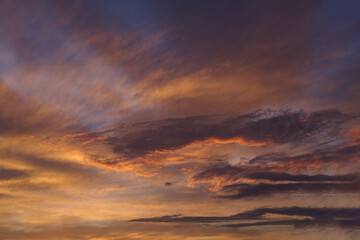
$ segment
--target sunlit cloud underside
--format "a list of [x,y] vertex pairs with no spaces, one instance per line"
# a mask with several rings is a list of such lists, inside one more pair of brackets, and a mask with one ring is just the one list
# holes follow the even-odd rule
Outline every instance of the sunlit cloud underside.
[[253,240],[295,239],[357,240],[360,233],[360,30],[360,6],[358,1],[171,1],[113,1],[109,0],[69,1],[65,0],[9,1],[0,1],[0,239],[11,240],[226,240],[234,239]]

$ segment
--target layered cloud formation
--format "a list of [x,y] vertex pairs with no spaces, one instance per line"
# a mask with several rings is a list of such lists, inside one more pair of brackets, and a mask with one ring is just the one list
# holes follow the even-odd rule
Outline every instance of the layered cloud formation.
[[33,3],[22,1],[1,1],[0,6],[0,141],[0,238],[7,240],[27,239],[132,240],[255,239],[259,240],[282,239],[356,240],[360,233],[360,162],[359,53],[359,2],[325,1],[63,1],[38,1]]

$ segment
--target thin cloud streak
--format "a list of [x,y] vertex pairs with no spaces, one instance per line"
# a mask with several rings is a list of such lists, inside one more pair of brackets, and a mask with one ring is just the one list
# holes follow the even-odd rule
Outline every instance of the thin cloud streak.
[[358,239],[359,231],[360,150],[359,67],[360,58],[359,1],[340,1],[262,0],[226,1],[162,1],[37,0],[35,4],[24,1],[0,1],[0,128],[0,238],[15,240],[21,239],[38,240],[58,239],[191,240],[196,239],[249,240]]
[[[215,223],[239,221],[254,220],[262,220],[257,222],[247,223],[231,224],[219,225],[225,227],[234,227],[239,228],[256,226],[275,225],[288,225],[298,227],[312,227],[319,226],[342,227],[349,228],[358,227],[360,224],[359,214],[360,212],[360,208],[312,208],[291,207],[287,208],[260,208],[229,216],[209,217],[182,217],[179,215],[165,216],[153,218],[143,218],[130,220],[133,222],[154,222],[177,223],[175,222],[184,223]],[[284,220],[274,220],[270,217],[265,217],[266,214],[275,214],[290,217],[290,219]],[[308,217],[302,220],[298,219],[291,219],[291,217]]]

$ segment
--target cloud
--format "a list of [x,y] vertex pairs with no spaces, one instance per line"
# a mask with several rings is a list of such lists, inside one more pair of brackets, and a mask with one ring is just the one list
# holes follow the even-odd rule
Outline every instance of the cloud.
[[215,143],[238,143],[244,145],[260,145],[295,143],[307,139],[316,140],[311,136],[323,131],[326,132],[327,137],[332,137],[338,133],[341,124],[353,118],[353,116],[334,110],[319,111],[308,114],[302,111],[294,111],[278,110],[268,111],[258,111],[243,115],[233,116],[205,116],[169,119],[124,125],[119,127],[109,134],[104,142],[112,146],[115,153],[126,158],[132,158],[142,156],[154,152],[169,151],[178,149],[199,141],[212,141]]
[[69,119],[54,112],[45,107],[35,104],[30,101],[26,101],[20,98],[19,95],[0,80],[0,107],[2,110],[0,113],[0,132],[4,137],[9,136],[34,135],[40,135],[46,133],[48,137],[58,131],[64,131],[67,123],[69,124]]
[[253,167],[245,167],[236,165],[232,165],[228,163],[220,163],[222,164],[217,164],[203,169],[192,176],[191,175],[190,181],[194,183],[209,182],[215,181],[224,182],[235,182],[244,177],[244,173],[248,171],[252,171],[250,170],[255,168]]
[[[308,25],[308,20],[316,11],[318,3],[296,4],[239,3],[234,6],[230,4],[222,4],[220,11],[217,4],[209,3],[205,10],[200,3],[188,3],[184,5],[177,3],[150,3],[123,3],[105,2],[100,6],[96,3],[80,1],[76,5],[55,1],[65,26],[65,32],[73,38],[82,40],[80,44],[96,50],[107,65],[121,70],[121,74],[126,73],[127,77],[116,77],[116,82],[125,80],[127,87],[136,85],[127,92],[143,105],[147,105],[145,117],[159,109],[182,116],[198,114],[211,114],[232,111],[249,111],[249,105],[256,106],[260,102],[275,102],[286,99],[299,90],[300,81],[288,80],[298,78],[299,68],[312,57],[306,46],[304,36],[297,27]],[[289,15],[289,11],[284,11],[284,5],[292,9],[293,4],[297,6],[297,15]],[[113,79],[105,78],[103,82],[116,86]],[[122,12],[110,11],[114,6],[124,10]],[[234,23],[242,31],[233,31]],[[245,14],[240,14],[233,9],[237,7]],[[64,31],[63,26],[54,25]],[[268,23],[273,31],[268,30]],[[263,32],[268,38],[263,39]],[[93,9],[90,11],[83,11],[83,9]],[[280,19],[286,17],[286,22]],[[245,36],[242,32],[249,32]],[[293,44],[297,47],[292,49]],[[218,81],[221,76],[222,82]]]
[[29,176],[28,172],[22,170],[16,169],[12,169],[0,167],[0,181],[3,180],[9,180],[23,178]]
[[303,154],[292,156],[287,155],[282,153],[272,153],[258,156],[249,161],[249,164],[269,164],[267,165],[276,164],[281,164],[288,167],[288,168],[297,167],[301,165],[305,168],[307,163],[309,166],[325,164],[329,163],[330,164],[339,165],[344,164],[353,160],[360,156],[360,146],[358,143],[357,145],[347,146],[338,148],[334,150],[317,150],[310,153]]
[[277,225],[288,225],[298,227],[318,227],[322,226],[341,227],[345,227],[356,228],[360,226],[360,217],[359,219],[360,209],[358,208],[310,208],[292,207],[290,208],[264,208],[255,210],[255,212],[259,212],[263,214],[269,213],[274,214],[297,217],[311,217],[304,219],[292,219],[277,221],[270,219],[266,221],[248,223],[232,224],[222,225],[228,227],[247,227],[254,226]]
[[354,219],[349,219],[337,220],[329,219],[313,220],[309,219],[301,220],[291,220],[275,221],[255,222],[251,223],[231,224],[227,224],[222,226],[225,227],[232,227],[241,228],[245,227],[262,226],[273,226],[280,225],[284,226],[305,227],[320,227],[325,226],[332,227],[353,228],[358,228],[360,225],[360,221],[359,217]]
[[245,175],[245,178],[254,179],[258,179],[274,181],[304,181],[309,182],[330,181],[350,181],[359,178],[359,175],[355,174],[337,175],[323,175],[325,174],[310,175],[300,174],[296,175],[283,172],[252,172],[254,173],[249,173]]
[[[77,183],[81,184],[86,183],[93,183],[99,180],[99,174],[102,171],[94,166],[90,166],[86,164],[82,164],[78,162],[70,161],[68,159],[56,157],[51,157],[47,156],[42,153],[34,153],[23,151],[18,151],[11,149],[1,149],[0,153],[0,157],[6,159],[11,159],[13,162],[21,164],[22,166],[31,167],[34,174],[38,174],[41,172],[48,173],[52,173],[51,176],[54,179],[62,175],[66,176],[66,181],[71,180],[77,179]],[[12,174],[21,174],[15,172]],[[28,181],[22,184],[28,184]],[[22,173],[26,176],[26,173]],[[1,169],[0,172],[1,175]]]
[[348,183],[283,183],[269,184],[265,183],[253,184],[234,184],[223,187],[223,190],[228,192],[233,191],[237,191],[237,193],[232,195],[226,195],[220,196],[224,198],[235,199],[257,197],[267,197],[275,194],[294,193],[312,193],[317,194],[330,192],[351,193],[356,193],[360,191],[360,184],[357,182],[350,182]]
[[[324,205],[335,204],[349,205],[355,202],[347,193],[358,192],[358,178],[351,172],[358,172],[359,145],[349,146],[344,134],[355,115],[349,112],[358,111],[359,87],[359,53],[358,4],[326,3],[319,1],[224,1],[102,1],[40,0],[35,3],[21,1],[0,1],[0,79],[0,109],[0,161],[8,168],[0,169],[1,194],[13,193],[16,198],[2,201],[0,212],[0,235],[6,239],[52,239],[60,236],[71,239],[101,238],[116,239],[190,239],[201,238],[235,239],[251,238],[232,228],[202,228],[197,225],[185,228],[170,228],[163,224],[128,224],[109,227],[112,219],[126,219],[163,214],[164,208],[217,215],[239,208],[252,210],[258,204],[276,204],[263,197],[278,193],[309,192],[315,199],[291,195],[290,200],[297,202],[304,200],[308,205],[319,204],[314,193],[328,191],[338,193],[319,197]],[[198,188],[189,189],[188,181],[197,183],[206,182],[217,184],[243,200],[233,201],[211,197],[211,193]],[[168,216],[166,220],[182,218],[186,221],[217,222],[220,218],[209,219]],[[226,155],[229,163],[207,168],[216,157]],[[249,220],[267,220],[262,211],[246,213]],[[265,224],[284,225],[283,219],[273,218]],[[260,236],[255,239],[289,239],[289,237]],[[295,218],[286,222],[295,225],[303,220]],[[261,198],[254,201],[246,201],[244,196]],[[358,131],[354,130],[347,135],[355,139]],[[319,221],[314,216],[305,216],[311,221]],[[328,217],[339,223],[347,220]],[[239,221],[247,216],[231,216]],[[291,110],[253,110],[269,108]],[[147,174],[145,178],[131,173]],[[323,239],[311,235],[308,239]],[[253,158],[250,162],[234,164]],[[231,231],[231,236],[220,231]],[[24,168],[30,175],[20,172]],[[321,149],[313,152],[315,145]],[[329,108],[340,109],[320,111]]]
[[[183,217],[179,215],[163,216],[162,217],[133,219],[131,222],[165,222],[170,223],[174,222],[185,223],[210,223],[227,222],[251,220],[261,220],[261,222],[242,223],[222,225],[220,226],[231,227],[247,227],[254,226],[277,225],[284,225],[308,227],[315,227],[325,225],[340,227],[358,227],[360,224],[360,208],[315,208],[293,207],[285,207],[283,208],[260,208],[244,212],[229,216],[191,217]],[[276,220],[276,217],[267,215],[268,214],[274,214],[289,218],[286,220]],[[307,217],[304,219],[295,219],[291,217]]]
[[[297,189],[304,191],[311,191],[311,184],[323,184],[332,189],[341,189],[341,187],[335,187],[336,185],[325,185],[331,182],[337,184],[341,182],[346,184],[351,182],[354,183],[358,181],[360,176],[356,173],[340,174],[317,174],[313,172],[307,172],[307,174],[295,174],[287,172],[288,168],[276,163],[264,165],[254,165],[246,163],[232,165],[226,162],[221,162],[221,163],[202,168],[196,173],[189,177],[190,185],[205,183],[209,183],[215,186],[213,190],[218,191],[222,189],[229,189],[239,187],[244,195],[251,194],[250,192],[254,191],[254,195],[260,188],[266,191],[260,191],[256,194],[262,195],[266,192],[286,191],[291,192]],[[293,172],[302,172],[301,168],[297,168],[297,164],[292,167]],[[268,184],[269,181],[275,182],[271,184]],[[292,182],[288,185],[284,184],[284,183]],[[258,185],[261,183],[267,183],[264,185]],[[301,184],[297,183],[294,184],[294,182],[302,182]],[[235,184],[239,182],[241,183],[239,185]],[[247,184],[248,182],[252,182],[252,184]]]

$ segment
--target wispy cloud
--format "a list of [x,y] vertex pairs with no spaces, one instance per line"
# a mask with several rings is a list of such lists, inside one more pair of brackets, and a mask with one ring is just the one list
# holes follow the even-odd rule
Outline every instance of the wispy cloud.
[[[357,239],[359,223],[358,205],[360,160],[359,83],[359,3],[355,1],[261,1],[101,1],[39,0],[35,3],[23,1],[0,1],[0,239],[52,239],[62,237],[68,239],[144,240],[237,239],[247,240],[290,239]],[[316,228],[316,231],[299,231],[298,226]]]
[[[356,208],[313,208],[291,207],[286,208],[260,208],[229,216],[199,217],[183,217],[179,215],[157,217],[153,218],[143,218],[130,220],[133,222],[163,222],[172,223],[176,222],[183,223],[215,223],[228,222],[252,220],[258,220],[250,223],[224,224],[219,226],[230,227],[249,227],[254,226],[277,225],[287,225],[299,227],[332,226],[330,227],[345,227],[356,228],[360,225],[360,221],[359,217],[360,209]],[[267,214],[275,214],[283,217],[287,217],[290,219],[282,220],[275,220],[277,217],[267,217]],[[305,219],[294,219],[294,217],[305,217]]]

